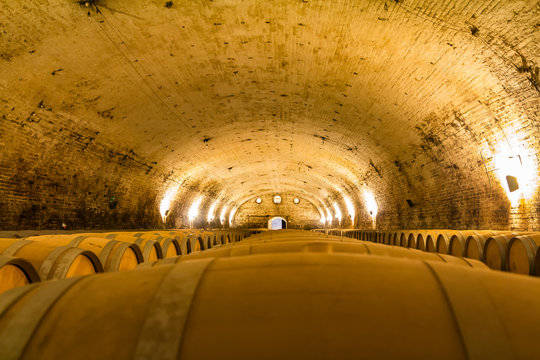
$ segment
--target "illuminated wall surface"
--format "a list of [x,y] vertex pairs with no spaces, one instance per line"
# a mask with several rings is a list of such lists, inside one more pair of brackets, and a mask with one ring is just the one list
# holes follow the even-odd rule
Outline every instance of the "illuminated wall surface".
[[[289,227],[452,228],[539,230],[538,160],[540,125],[540,7],[537,1],[395,1],[333,0],[219,1],[137,1],[101,0],[84,4],[67,0],[34,1],[4,0],[0,9],[0,229],[59,229],[64,222],[68,228],[154,228],[164,226],[247,226],[248,216],[289,215]],[[274,195],[282,196],[282,203],[269,206]],[[293,198],[301,199],[296,207],[290,203]],[[265,201],[254,207],[257,196]]]

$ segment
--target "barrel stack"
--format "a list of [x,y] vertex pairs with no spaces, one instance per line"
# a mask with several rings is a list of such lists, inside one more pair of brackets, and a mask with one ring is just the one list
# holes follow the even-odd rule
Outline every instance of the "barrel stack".
[[153,262],[159,259],[174,257],[208,249],[215,246],[219,246],[224,239],[238,240],[255,232],[250,230],[219,230],[215,231],[184,229],[166,231],[120,232],[105,232],[41,235],[34,235],[21,238],[15,233],[13,238],[0,238],[0,294],[10,289],[40,281],[61,279],[106,272],[112,272],[130,270],[145,262]]
[[[135,270],[111,272],[20,286],[0,295],[0,359],[7,359],[208,359],[394,359],[540,359],[536,330],[540,318],[540,278],[490,270],[482,261],[412,248],[386,245],[388,237],[395,238],[397,233],[383,237],[371,232],[365,234],[366,239],[316,232],[283,230],[266,232],[192,253],[140,263]],[[535,237],[519,239],[530,248]]]
[[385,235],[380,235],[375,239],[391,239],[382,241],[372,241],[384,244],[417,249],[425,251],[477,260],[484,263],[493,270],[508,271],[514,273],[540,276],[540,232],[517,232],[502,230],[463,230],[431,229],[429,230],[394,230],[390,231],[368,230],[341,230],[342,237],[353,238],[357,237],[371,239],[374,231]]

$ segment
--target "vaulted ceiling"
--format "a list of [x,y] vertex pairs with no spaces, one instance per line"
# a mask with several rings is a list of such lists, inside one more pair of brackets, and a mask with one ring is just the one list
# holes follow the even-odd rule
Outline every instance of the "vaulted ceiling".
[[[53,171],[60,186],[79,172],[87,184],[72,187],[73,209],[79,207],[77,197],[102,179],[134,197],[142,192],[155,201],[141,202],[157,209],[167,190],[180,215],[194,199],[203,194],[205,209],[217,199],[231,209],[260,194],[277,193],[298,194],[322,209],[349,197],[362,213],[364,189],[374,193],[380,208],[380,223],[390,226],[506,226],[511,207],[497,173],[496,152],[509,148],[507,157],[518,156],[537,177],[539,121],[540,7],[539,1],[279,0],[130,1],[6,0],[0,10],[0,111],[3,131],[0,148],[5,154],[2,167],[11,181],[17,173],[21,181],[41,172]],[[535,186],[529,204],[524,216],[534,214],[538,196]],[[30,188],[21,197],[43,197]],[[3,191],[12,194],[14,185],[5,181]],[[23,209],[14,198],[3,205]],[[16,225],[15,214],[3,223]],[[61,165],[50,159],[68,159]],[[537,219],[526,227],[538,227]],[[407,208],[407,198],[415,205]],[[101,211],[95,205],[89,211]]]

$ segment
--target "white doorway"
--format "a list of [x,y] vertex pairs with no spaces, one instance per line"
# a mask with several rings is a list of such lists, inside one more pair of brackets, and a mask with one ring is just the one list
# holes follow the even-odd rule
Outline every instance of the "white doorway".
[[275,230],[286,229],[287,227],[287,222],[284,218],[278,217],[273,217],[275,218],[271,218],[268,222],[268,229]]

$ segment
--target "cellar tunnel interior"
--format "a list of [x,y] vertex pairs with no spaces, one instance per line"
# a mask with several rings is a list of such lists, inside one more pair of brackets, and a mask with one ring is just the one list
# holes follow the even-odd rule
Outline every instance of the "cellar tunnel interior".
[[151,229],[193,227],[265,227],[270,216],[286,217],[291,228],[436,229],[481,229],[533,231],[540,230],[538,175],[540,92],[540,4],[536,1],[376,1],[360,0],[194,1],[50,0],[46,2],[6,0],[0,14],[0,230]]

